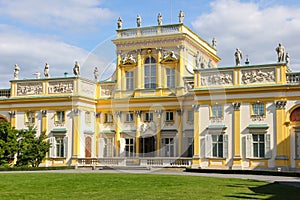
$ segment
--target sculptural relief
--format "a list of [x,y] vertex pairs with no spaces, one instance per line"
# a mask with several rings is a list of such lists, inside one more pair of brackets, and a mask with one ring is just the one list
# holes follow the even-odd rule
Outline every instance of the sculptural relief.
[[263,70],[259,69],[256,69],[252,70],[243,70],[242,73],[242,78],[241,76],[242,82],[243,84],[256,83],[273,82],[275,82],[275,73],[274,69]]
[[217,85],[215,86],[222,85],[232,85],[233,83],[233,73],[231,72],[212,72],[214,73],[201,74],[201,85],[204,86],[210,86]]
[[42,82],[31,82],[27,83],[17,83],[17,94],[18,96],[29,95],[38,95],[42,94]]
[[56,82],[49,82],[48,89],[48,93],[51,94],[68,93],[72,93],[73,91],[74,86],[73,85],[73,81],[63,81],[59,82],[55,81]]
[[114,85],[102,85],[101,88],[101,97],[106,96],[112,96],[113,88],[114,90]]

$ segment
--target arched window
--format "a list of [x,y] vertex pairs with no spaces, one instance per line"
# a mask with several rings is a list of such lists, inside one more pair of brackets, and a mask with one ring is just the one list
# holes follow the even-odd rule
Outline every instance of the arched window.
[[292,112],[290,116],[290,121],[293,122],[300,122],[300,107],[299,107],[294,110]]
[[156,88],[156,60],[152,57],[148,57],[147,59],[146,57],[144,68],[145,68],[144,73],[144,88]]

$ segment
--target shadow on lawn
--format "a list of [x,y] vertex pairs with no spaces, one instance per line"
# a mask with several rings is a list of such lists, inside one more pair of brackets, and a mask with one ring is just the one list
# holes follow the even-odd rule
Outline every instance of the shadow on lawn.
[[[285,185],[276,182],[274,183],[270,183],[262,186],[256,187],[249,187],[249,191],[250,190],[255,193],[240,193],[232,195],[226,195],[225,197],[231,198],[244,199],[272,199],[276,200],[289,199],[298,199],[300,195],[300,191],[298,187],[295,187],[284,184]],[[232,185],[228,185],[228,187],[238,187],[239,185],[236,186]],[[267,196],[271,196],[272,197],[267,198]],[[288,184],[294,184],[289,182]],[[243,184],[242,187],[244,186]]]

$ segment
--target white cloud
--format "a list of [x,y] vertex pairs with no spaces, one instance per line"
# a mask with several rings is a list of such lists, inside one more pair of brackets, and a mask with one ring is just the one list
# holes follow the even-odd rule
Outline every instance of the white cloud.
[[106,73],[111,73],[115,69],[111,67],[106,70],[106,66],[113,62],[113,58],[104,55],[103,51],[109,51],[113,52],[113,46],[109,40],[101,44],[91,52],[88,52],[78,47],[67,44],[54,38],[43,36],[28,34],[24,32],[6,25],[0,25],[0,53],[1,57],[0,62],[0,88],[9,87],[9,80],[13,79],[13,73],[14,65],[18,64],[21,69],[19,75],[19,79],[28,78],[34,78],[34,73],[39,71],[42,75],[46,61],[50,66],[50,74],[52,77],[63,76],[64,72],[68,72],[71,76],[73,73],[72,69],[76,60],[78,60],[81,66],[81,76],[93,79],[93,70],[96,65],[99,69],[99,72],[106,71]]
[[210,41],[213,36],[217,39],[218,44],[217,48],[218,54],[222,59],[219,65],[234,65],[234,57],[233,55],[236,48],[239,48],[243,51],[244,55],[249,55],[250,63],[269,63],[276,62],[277,58],[275,50],[279,42],[283,43],[291,58],[292,69],[300,70],[300,42],[299,38],[300,32],[300,7],[276,6],[271,7],[264,5],[262,6],[258,3],[243,3],[237,0],[219,0],[211,3],[211,12],[199,16],[192,24],[193,26],[202,37]]
[[49,1],[31,0],[9,0],[11,1],[4,0],[0,0],[0,11],[1,15],[7,16],[10,18],[18,20],[23,23],[45,28],[45,27],[52,28],[63,28],[66,30],[77,30],[91,28],[96,24],[100,22],[103,23],[115,18],[115,14],[107,8],[101,8],[101,0],[83,0],[85,1],[77,0],[53,0]]

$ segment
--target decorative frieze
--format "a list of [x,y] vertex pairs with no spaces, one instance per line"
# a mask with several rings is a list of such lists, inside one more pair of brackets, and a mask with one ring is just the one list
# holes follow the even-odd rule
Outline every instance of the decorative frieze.
[[265,68],[261,69],[241,70],[242,75],[241,78],[241,83],[244,84],[249,84],[266,83],[270,83],[275,82],[275,69],[273,68]]
[[28,82],[24,83],[17,83],[17,94],[18,96],[31,95],[38,95],[42,94],[43,87],[42,86],[42,82]]
[[201,86],[222,86],[233,85],[233,72],[228,72],[212,71],[214,72],[205,73],[201,73]]
[[72,93],[74,89],[73,81],[52,81],[54,82],[49,82],[48,85],[48,93],[51,94],[69,93]]
[[101,97],[113,96],[112,95],[112,91],[113,91],[115,86],[113,85],[101,85]]

